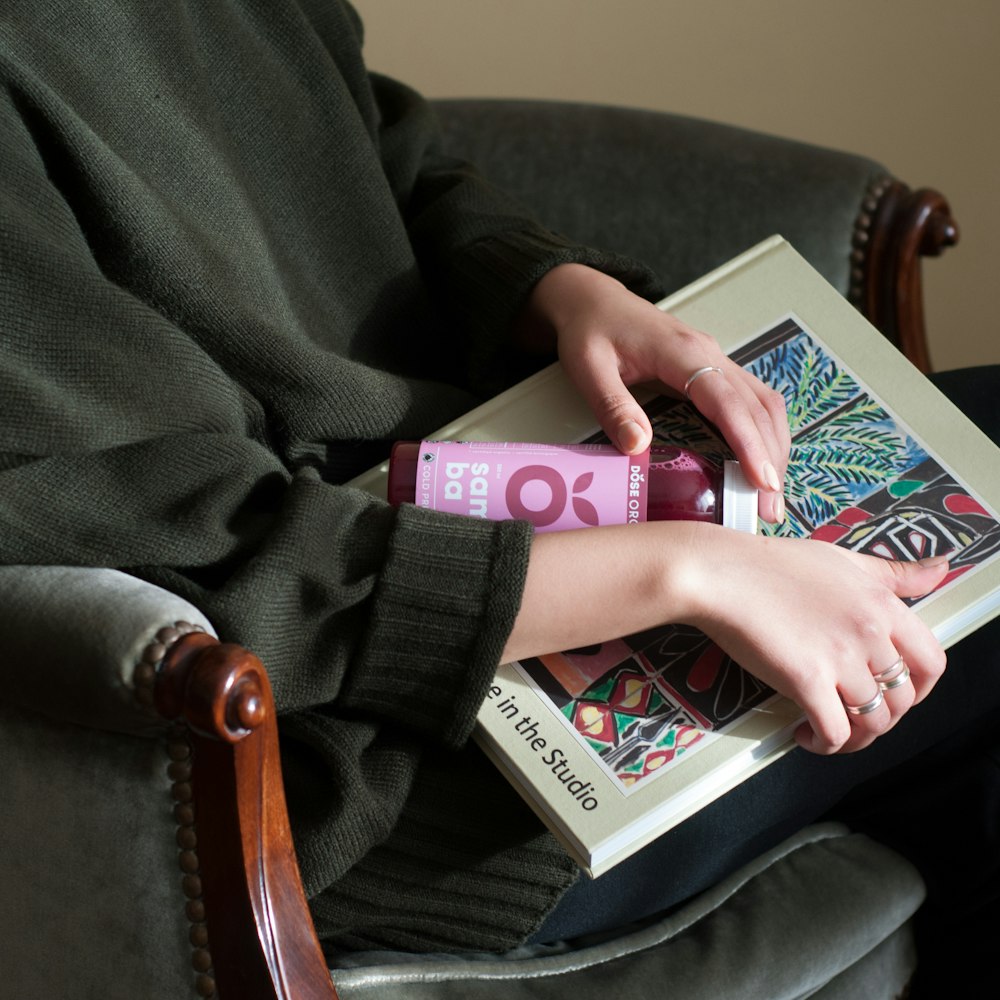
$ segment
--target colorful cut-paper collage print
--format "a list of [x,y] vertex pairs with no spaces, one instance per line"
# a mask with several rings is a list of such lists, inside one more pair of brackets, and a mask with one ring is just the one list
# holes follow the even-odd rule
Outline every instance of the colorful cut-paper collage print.
[[[810,537],[833,542],[857,551],[889,558],[910,560],[938,554],[950,555],[950,569],[942,587],[1000,552],[1000,527],[987,510],[932,459],[928,459],[883,489],[840,511],[829,521],[813,530]],[[920,603],[915,598],[907,603]]]
[[[1000,552],[1000,523],[917,443],[837,360],[794,320],[785,320],[732,355],[736,360],[785,395],[793,439],[786,485],[786,522],[778,529],[762,526],[770,533],[820,539],[876,555],[912,559],[946,552],[951,558],[951,573],[943,585]],[[723,732],[746,712],[766,701],[773,693],[727,657],[702,634],[692,629],[664,628],[600,646],[527,662],[522,666],[581,740],[624,785],[632,788],[643,779],[660,774],[705,743],[706,734]],[[660,396],[647,406],[657,441],[689,447],[720,460],[730,456],[723,441],[688,403]]]
[[770,690],[740,668],[701,632],[690,627],[658,628],[620,640],[522,662],[521,668],[547,696],[571,729],[627,791],[644,778],[664,772],[684,754],[696,748],[709,733],[723,729],[745,712],[774,696]]
[[[761,526],[767,533],[820,539],[884,557],[914,559],[944,553],[952,558],[952,570],[942,586],[1000,551],[1000,523],[924,449],[842,365],[795,320],[788,319],[733,354],[733,358],[785,396],[792,440],[786,484],[786,520],[780,527]],[[655,420],[657,437],[674,443],[681,435],[700,442],[706,451],[724,458],[725,446],[701,420],[688,405],[658,399]]]

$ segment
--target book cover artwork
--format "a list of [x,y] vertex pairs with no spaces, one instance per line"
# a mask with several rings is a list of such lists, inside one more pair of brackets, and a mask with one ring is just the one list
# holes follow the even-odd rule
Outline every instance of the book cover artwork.
[[[951,558],[951,570],[942,587],[1000,555],[1000,521],[943,466],[802,323],[788,318],[732,353],[734,359],[785,396],[792,440],[786,487],[786,518],[782,526],[762,526],[767,533],[817,539],[878,556],[909,560],[945,553]],[[663,774],[777,696],[694,628],[663,627],[595,646],[522,661],[516,666],[565,726],[626,795]],[[656,441],[687,446],[720,460],[730,457],[722,440],[688,403],[659,396],[648,407]]]

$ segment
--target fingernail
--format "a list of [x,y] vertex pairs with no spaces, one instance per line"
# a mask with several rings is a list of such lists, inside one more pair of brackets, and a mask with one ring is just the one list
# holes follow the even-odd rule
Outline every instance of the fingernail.
[[763,466],[763,475],[764,481],[771,492],[780,493],[781,489],[781,485],[774,467],[770,462],[765,462]]
[[785,503],[782,495],[778,492],[773,510],[775,524],[780,524],[784,522],[785,518]]
[[642,428],[635,420],[629,420],[622,424],[618,429],[618,443],[619,447],[623,452],[631,453],[638,449],[643,442],[644,438],[644,433]]

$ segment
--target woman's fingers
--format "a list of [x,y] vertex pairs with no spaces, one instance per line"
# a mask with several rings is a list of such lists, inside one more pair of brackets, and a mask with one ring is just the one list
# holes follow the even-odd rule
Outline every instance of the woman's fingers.
[[806,713],[808,724],[800,728],[797,737],[800,744],[813,752],[825,754],[859,749],[872,741],[892,726],[895,720],[905,709],[902,704],[903,699],[896,699],[896,707],[889,699],[872,672],[859,663],[851,664],[845,663],[838,669],[838,675],[831,683],[815,685],[814,689],[799,696],[799,702]]
[[882,668],[872,667],[872,675],[882,693],[891,716],[893,723],[904,715],[915,704],[916,694],[910,668],[901,654],[897,654],[889,665],[885,666],[885,660],[881,660]]
[[[944,671],[946,664],[945,654],[928,626],[897,599],[888,608],[892,620],[886,627],[886,632],[873,635],[872,644],[877,650],[869,656],[867,670],[843,669],[837,687],[850,728],[850,736],[839,745],[835,745],[837,734],[829,721],[819,724],[810,716],[810,725],[798,733],[800,744],[818,752],[856,751],[863,748],[894,726],[914,704],[925,698]],[[871,574],[881,578],[897,597],[922,595],[935,587],[947,572],[947,560],[933,559],[915,563],[894,563],[862,556],[859,563]],[[828,716],[836,716],[834,710],[828,706]]]
[[713,338],[668,316],[672,328],[669,337],[670,350],[657,359],[656,377],[679,392],[685,393],[694,406],[716,426],[731,448],[751,483],[761,491],[760,515],[771,521],[781,520],[783,515],[782,486],[790,448],[790,436],[783,397],[727,357]]
[[653,434],[648,419],[627,387],[653,378],[686,395],[717,426],[743,466],[749,481],[765,494],[760,505],[761,516],[778,521],[783,513],[781,486],[787,462],[790,442],[783,398],[730,360],[711,336],[694,329],[631,293],[615,280],[580,265],[564,265],[551,270],[533,290],[528,311],[535,324],[554,331],[561,362],[611,441],[631,455],[647,447]]
[[816,684],[792,696],[805,713],[806,720],[796,732],[797,743],[813,753],[830,754],[838,752],[851,740],[852,730],[848,716],[834,684]]
[[[754,486],[760,490],[759,515],[772,522],[781,522],[784,514],[782,483],[787,463],[789,437],[783,399],[724,358],[718,358],[727,366],[720,374],[713,366],[690,385],[690,399],[718,428],[732,448]],[[652,438],[652,430],[647,416],[626,385],[620,370],[621,360],[613,344],[606,340],[594,340],[585,351],[567,352],[563,359],[563,366],[609,438],[626,454],[634,454],[648,446]]]
[[861,749],[890,728],[931,689],[945,668],[945,656],[931,630],[900,598],[924,594],[939,585],[947,572],[947,560],[899,564],[853,553],[819,541],[725,536],[704,533],[691,588],[697,592],[691,623],[700,627],[747,669],[802,707],[808,721],[795,734],[801,746],[823,754]]
[[[947,657],[927,624],[898,600],[890,607],[893,614],[889,634],[893,648],[906,664],[909,680],[913,687],[916,703],[925,698],[944,671]],[[943,581],[950,565],[946,556],[938,556],[912,562],[902,562],[853,553],[834,546],[834,551],[853,562],[878,581],[896,598],[921,597],[936,589]],[[882,670],[888,669],[888,663]]]
[[701,377],[690,387],[689,398],[706,417],[716,425],[730,445],[752,483],[760,490],[759,510],[761,517],[772,522],[780,522],[784,517],[783,484],[790,447],[790,435],[783,397],[738,366],[726,359],[718,372],[712,371],[713,378]]
[[947,661],[946,655],[928,627],[915,615],[911,615],[915,622],[907,622],[905,630],[899,629],[894,634],[894,641],[904,664],[906,681],[902,682],[896,677],[888,679],[899,683],[888,690],[896,697],[897,690],[905,694],[912,690],[911,704],[919,703],[928,695],[944,672]]
[[618,356],[612,344],[605,340],[596,340],[588,345],[587,350],[576,353],[567,352],[562,358],[562,364],[608,437],[625,454],[634,454],[649,446],[652,436],[652,430],[648,417],[625,384],[620,373]]

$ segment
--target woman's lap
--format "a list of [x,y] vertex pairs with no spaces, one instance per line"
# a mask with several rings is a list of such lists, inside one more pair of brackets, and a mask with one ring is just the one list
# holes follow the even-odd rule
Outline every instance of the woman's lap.
[[[820,758],[797,748],[597,880],[581,880],[563,898],[533,940],[547,941],[608,928],[678,905],[812,821],[838,817],[900,850],[920,868],[935,894],[951,891],[962,904],[971,898],[973,883],[989,897],[1000,879],[995,807],[1000,801],[1000,772],[995,755],[1000,744],[1000,619],[996,619],[949,650],[949,668],[928,699],[910,711],[894,729],[861,753]],[[995,440],[1000,441],[1000,366],[944,373],[933,380]]]

